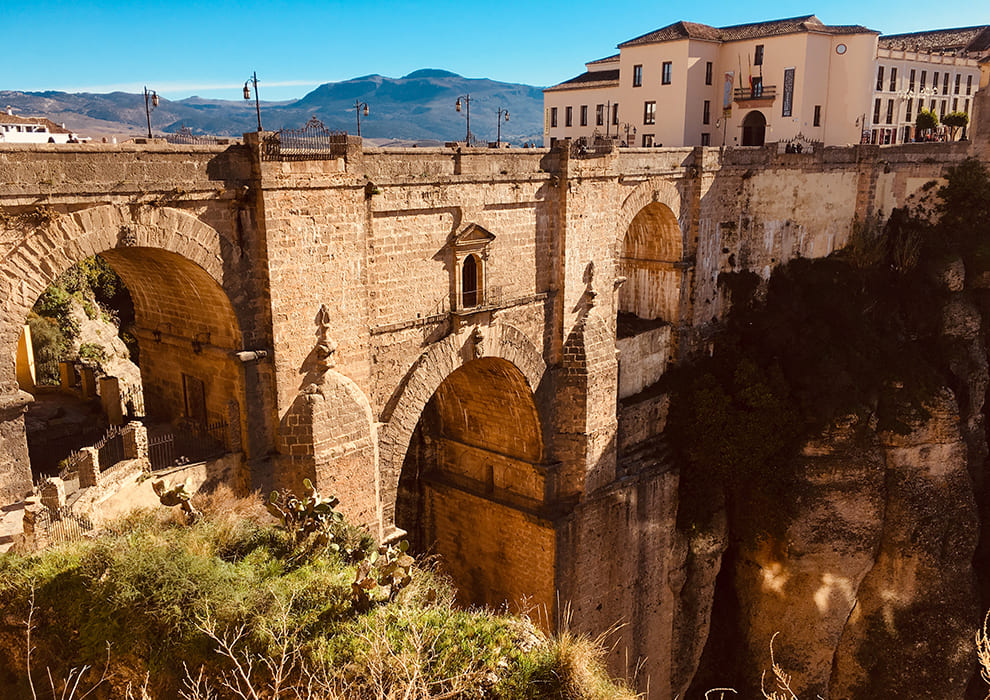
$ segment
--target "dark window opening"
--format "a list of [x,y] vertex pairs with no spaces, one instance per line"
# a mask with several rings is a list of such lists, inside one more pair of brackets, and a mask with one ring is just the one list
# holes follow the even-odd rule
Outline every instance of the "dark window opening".
[[879,66],[878,69],[876,88],[877,91],[883,91],[884,66]]
[[897,76],[897,67],[892,67],[890,72],[890,76],[889,89],[892,92],[896,90]]
[[557,107],[552,107],[550,111],[550,127],[557,127],[557,111],[558,113]]
[[605,105],[599,103],[596,107],[596,126],[603,126],[605,123]]
[[671,84],[672,80],[672,62],[662,62],[662,78],[661,83],[665,85]]
[[588,126],[588,105],[582,105],[580,109],[580,126]]
[[642,84],[642,65],[633,65],[633,87],[640,87]]
[[815,105],[814,109],[813,126],[817,127],[821,127],[821,105]]
[[706,68],[705,85],[713,85],[713,63],[709,61],[710,62],[706,62]]
[[479,302],[478,283],[478,262],[476,256],[470,254],[464,261],[462,269],[462,304],[464,308],[471,308],[477,306]]
[[705,100],[703,104],[703,124],[707,125],[710,124],[710,107],[711,103],[709,100]]
[[754,65],[762,65],[764,60],[764,45],[756,45],[755,50]]
[[573,110],[572,106],[567,106],[565,109],[565,126],[570,128],[573,124]]

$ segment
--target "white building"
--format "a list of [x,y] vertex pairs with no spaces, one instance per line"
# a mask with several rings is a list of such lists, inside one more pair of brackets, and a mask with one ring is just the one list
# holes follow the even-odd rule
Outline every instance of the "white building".
[[[973,96],[979,86],[980,77],[979,60],[990,55],[990,25],[970,27],[881,36],[878,43],[872,111],[869,120],[871,127],[868,136],[870,143],[887,144],[908,142],[915,139],[915,119],[922,108],[935,112],[940,121],[950,112],[964,112],[972,118]],[[940,128],[939,138],[948,138],[948,129]],[[958,132],[957,138],[963,137],[965,132]]]
[[55,123],[46,118],[40,117],[23,117],[14,115],[12,107],[8,106],[5,112],[0,112],[0,142],[15,143],[64,143],[81,140],[78,135]]

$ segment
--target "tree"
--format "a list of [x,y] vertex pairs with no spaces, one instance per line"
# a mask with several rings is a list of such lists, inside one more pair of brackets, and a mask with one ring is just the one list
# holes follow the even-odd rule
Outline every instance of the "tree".
[[934,111],[921,109],[916,116],[915,128],[918,133],[929,132],[937,129],[939,122],[938,118]]
[[944,116],[942,123],[950,129],[950,140],[955,140],[955,136],[957,129],[964,128],[968,125],[969,119],[967,112],[955,111]]

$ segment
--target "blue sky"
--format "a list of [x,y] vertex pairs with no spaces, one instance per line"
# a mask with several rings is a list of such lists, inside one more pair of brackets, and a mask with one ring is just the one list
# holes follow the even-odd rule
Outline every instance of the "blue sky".
[[869,3],[844,0],[816,5],[775,0],[759,3],[719,0],[696,4],[633,0],[620,3],[584,0],[494,0],[482,3],[439,0],[428,2],[376,1],[242,2],[102,2],[42,0],[0,0],[0,45],[4,46],[5,68],[0,74],[0,89],[108,92],[114,90],[140,92],[144,84],[172,100],[193,95],[238,100],[243,82],[257,70],[262,100],[282,100],[300,97],[321,83],[376,73],[396,78],[419,68],[443,68],[463,75],[546,86],[581,73],[585,61],[612,54],[617,43],[681,19],[720,26],[815,13],[828,24],[861,24],[887,34],[990,23],[990,1],[879,0]]

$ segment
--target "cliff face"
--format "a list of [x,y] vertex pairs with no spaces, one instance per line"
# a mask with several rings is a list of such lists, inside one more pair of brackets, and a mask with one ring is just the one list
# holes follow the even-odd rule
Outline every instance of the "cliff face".
[[967,290],[961,261],[947,263],[936,273],[945,296],[939,327],[942,360],[947,370],[948,384],[926,402],[927,416],[905,414],[906,432],[878,431],[876,416],[851,416],[835,423],[804,445],[794,464],[795,481],[789,493],[797,502],[783,530],[772,535],[736,531],[717,595],[732,601],[732,621],[712,621],[734,648],[738,690],[758,693],[761,670],[770,668],[771,638],[775,661],[793,677],[792,689],[802,698],[963,698],[977,671],[973,640],[985,602],[979,598],[990,572],[980,568],[987,517],[983,494],[987,453],[984,405],[988,384],[984,315],[981,311],[982,280],[974,278]]

